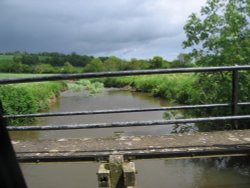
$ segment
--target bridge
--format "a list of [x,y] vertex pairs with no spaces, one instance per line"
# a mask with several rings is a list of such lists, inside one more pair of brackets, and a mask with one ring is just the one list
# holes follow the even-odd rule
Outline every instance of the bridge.
[[[66,138],[32,141],[10,140],[8,133],[10,131],[41,130],[45,131],[79,129],[106,129],[114,127],[123,127],[165,125],[183,123],[216,122],[232,121],[236,127],[239,120],[250,120],[250,115],[238,115],[238,109],[242,106],[250,106],[250,102],[238,102],[238,94],[239,74],[243,71],[250,71],[250,66],[231,66],[227,67],[210,67],[146,70],[75,74],[57,75],[27,78],[4,79],[0,80],[0,84],[14,84],[30,82],[81,79],[107,77],[136,75],[186,73],[219,72],[225,71],[232,72],[232,100],[225,104],[210,104],[177,106],[154,108],[118,109],[109,110],[87,111],[55,113],[20,114],[18,115],[4,114],[4,110],[1,105],[0,122],[1,122],[0,131],[0,151],[1,155],[0,160],[0,180],[2,187],[10,188],[15,187],[27,187],[20,169],[18,163],[60,162],[91,161],[100,163],[97,175],[97,179],[99,187],[113,188],[124,187],[134,187],[136,179],[136,169],[133,160],[163,158],[167,159],[180,158],[193,158],[227,156],[239,156],[250,155],[250,130],[234,130],[207,132],[175,134],[156,136],[149,135],[139,136],[118,136],[98,138],[78,138],[72,139]],[[7,126],[6,119],[36,117],[59,116],[63,117],[81,115],[103,114],[116,113],[127,113],[153,111],[162,111],[186,109],[203,109],[206,108],[231,108],[232,114],[229,116],[209,117],[169,120],[126,122],[99,123],[93,124],[61,125],[33,126]]]

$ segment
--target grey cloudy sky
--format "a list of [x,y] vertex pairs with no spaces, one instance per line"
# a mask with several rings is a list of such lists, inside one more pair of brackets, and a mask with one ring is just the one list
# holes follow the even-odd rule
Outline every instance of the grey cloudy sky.
[[128,59],[133,57],[140,58],[151,58],[152,56],[159,55],[171,60],[175,58],[179,53],[185,51],[181,48],[181,44],[185,37],[183,27],[189,15],[193,12],[198,12],[206,0],[0,0],[0,51],[5,52],[14,50],[33,52],[54,51],[66,53],[76,52],[82,54],[101,56],[107,56],[114,55]]

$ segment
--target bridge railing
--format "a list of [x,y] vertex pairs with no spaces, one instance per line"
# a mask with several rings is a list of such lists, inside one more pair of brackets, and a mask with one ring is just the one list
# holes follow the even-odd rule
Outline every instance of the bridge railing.
[[[72,74],[55,75],[23,78],[4,79],[0,80],[0,85],[37,82],[62,80],[85,79],[122,76],[143,75],[165,74],[188,73],[220,72],[232,72],[232,92],[231,90],[232,100],[225,104],[210,104],[194,105],[176,106],[156,108],[117,109],[109,110],[87,111],[55,113],[47,113],[25,114],[12,115],[12,114],[5,115],[0,100],[0,179],[2,187],[10,188],[17,187],[24,188],[26,187],[25,182],[15,157],[15,153],[8,134],[8,131],[21,130],[51,130],[74,129],[106,128],[115,127],[143,126],[169,124],[184,123],[191,123],[212,121],[231,120],[237,122],[237,120],[250,120],[250,115],[238,115],[238,106],[249,106],[250,102],[247,101],[239,103],[239,71],[250,71],[250,66],[225,66],[223,67],[205,67],[185,68],[167,69],[145,70],[123,71],[94,73]],[[139,112],[154,111],[179,110],[184,109],[193,109],[216,108],[224,108],[227,107],[231,107],[232,112],[231,116],[208,117],[204,118],[195,118],[187,119],[169,120],[149,121],[127,122],[100,123],[96,124],[69,125],[37,126],[7,126],[6,121],[7,119],[37,117],[58,116],[83,115],[117,113]]]
[[0,80],[0,85],[21,83],[40,82],[47,81],[66,80],[85,79],[122,76],[143,75],[168,74],[196,73],[213,72],[232,72],[232,89],[231,94],[232,98],[229,103],[219,104],[186,105],[179,106],[175,106],[152,108],[144,108],[122,109],[103,110],[87,111],[67,112],[51,113],[37,113],[33,114],[3,115],[3,118],[8,119],[23,118],[40,117],[63,116],[88,115],[100,114],[121,113],[141,112],[156,111],[183,110],[191,109],[218,108],[223,108],[230,107],[232,112],[231,116],[214,117],[173,120],[156,121],[126,122],[101,123],[97,124],[70,125],[36,126],[10,126],[6,128],[11,131],[18,130],[44,130],[79,129],[101,128],[120,127],[139,126],[160,125],[165,124],[188,123],[204,122],[211,121],[230,120],[234,120],[234,122],[238,122],[235,120],[241,120],[250,119],[250,115],[238,116],[238,107],[243,106],[250,106],[250,102],[239,102],[239,71],[250,71],[250,66],[224,66],[222,67],[204,67],[186,68],[164,69],[142,70],[125,71],[105,72],[90,73],[76,74],[65,74],[46,76],[41,76],[24,78],[20,78],[4,79]]

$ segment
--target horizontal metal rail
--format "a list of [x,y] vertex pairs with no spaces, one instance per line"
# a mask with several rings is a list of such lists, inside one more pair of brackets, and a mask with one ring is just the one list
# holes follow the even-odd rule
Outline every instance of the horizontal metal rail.
[[241,116],[225,116],[217,117],[197,118],[184,119],[170,120],[166,120],[146,121],[141,121],[123,122],[103,123],[89,124],[85,124],[65,125],[56,125],[36,126],[9,126],[8,125],[7,130],[11,131],[15,131],[42,130],[58,130],[79,129],[83,129],[104,128],[111,128],[128,127],[147,126],[158,125],[179,124],[193,123],[208,122],[222,121],[239,120],[250,120],[250,115],[243,115]]
[[[124,109],[117,109],[105,110],[85,111],[68,112],[50,113],[42,113],[30,114],[10,115],[4,115],[3,117],[7,119],[25,118],[42,117],[48,117],[63,116],[67,116],[86,115],[92,115],[103,114],[120,113],[124,113],[141,112],[160,111],[179,110],[197,109],[206,108],[221,108],[230,107],[233,105],[229,103],[227,104],[214,104],[194,105],[175,106],[165,107],[145,108]],[[238,106],[250,106],[250,102],[245,102],[243,103],[238,103]]]
[[83,79],[97,78],[106,77],[128,76],[136,75],[165,74],[184,73],[188,73],[195,72],[193,73],[206,72],[214,72],[223,71],[244,70],[250,70],[250,66],[224,66],[220,67],[206,67],[184,68],[164,69],[142,70],[123,71],[105,72],[92,73],[74,74],[65,74],[46,76],[31,77],[21,78],[1,79],[0,84],[10,84],[19,83],[36,82],[51,81],[62,80]]

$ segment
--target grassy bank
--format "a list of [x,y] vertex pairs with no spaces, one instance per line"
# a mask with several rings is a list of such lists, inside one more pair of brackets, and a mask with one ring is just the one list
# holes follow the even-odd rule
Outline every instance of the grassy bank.
[[[4,85],[0,86],[0,98],[2,102],[5,114],[23,114],[34,113],[42,111],[48,109],[48,108],[52,101],[54,101],[57,96],[59,96],[61,90],[65,88],[66,86],[64,82],[44,82],[42,83],[16,84],[14,85]],[[13,78],[20,77],[39,76],[34,74],[7,74],[1,73],[0,78]],[[29,123],[35,119],[19,119],[10,121],[11,124],[18,124]]]
[[[16,85],[12,85],[0,86],[0,98],[2,102],[5,114],[23,114],[34,113],[42,111],[48,109],[49,106],[52,101],[59,95],[61,90],[66,86],[63,82],[45,82],[43,83],[22,84]],[[13,124],[20,124],[30,122],[34,120],[35,119],[17,119],[19,120],[14,120],[9,123]]]
[[[135,76],[111,78],[104,79],[105,86],[109,87],[130,88],[138,91],[150,93],[154,96],[162,98],[173,104],[201,104],[224,103],[231,103],[231,73],[224,74],[218,73],[216,74],[180,74],[144,76]],[[231,115],[231,108],[212,108],[214,109],[190,110],[185,111],[185,116],[190,117],[222,116]],[[249,101],[250,86],[249,75],[241,72],[239,80],[240,80],[239,89],[239,101],[244,102]],[[212,122],[204,124],[197,124],[200,131],[220,130],[231,129],[235,129],[231,121],[220,124]],[[238,111],[238,115],[244,115],[249,114],[249,107],[239,107]],[[239,121],[238,129],[248,128],[249,122],[241,122]],[[180,113],[177,111],[169,112],[174,115]]]
[[133,88],[137,91],[150,93],[154,96],[163,98],[173,103],[178,103],[185,104],[192,103],[195,95],[198,95],[198,88],[195,87],[195,82],[197,78],[195,74],[186,74],[178,75],[174,74],[173,75],[169,75],[137,76],[122,77],[112,78],[108,78],[104,80],[105,86],[108,87],[125,87],[129,86]]
[[[0,86],[0,100],[2,101],[5,114],[24,114],[35,113],[43,111],[49,108],[50,104],[56,100],[62,90],[66,89],[70,89],[74,91],[87,90],[91,96],[97,93],[102,91],[103,87],[103,84],[99,82],[92,82],[88,80],[78,80],[80,81],[62,82],[64,81],[50,82],[46,82],[30,83],[10,85],[4,85]],[[41,76],[41,74],[10,74],[0,73],[0,79],[7,78],[27,77],[34,76]],[[18,119],[10,121],[10,124],[20,124],[31,123],[35,119]]]

